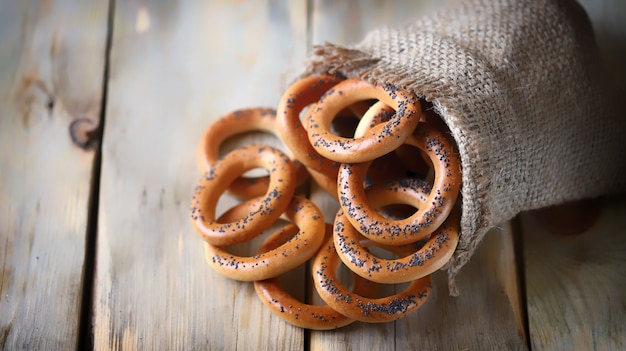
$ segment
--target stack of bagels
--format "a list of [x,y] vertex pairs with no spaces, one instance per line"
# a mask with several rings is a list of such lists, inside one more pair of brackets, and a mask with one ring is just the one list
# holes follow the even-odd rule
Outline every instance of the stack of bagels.
[[[276,108],[253,108],[234,111],[214,121],[203,134],[198,150],[198,161],[204,175],[196,187],[191,206],[191,217],[194,228],[205,242],[207,262],[216,272],[236,280],[254,282],[256,292],[266,306],[283,319],[300,327],[318,330],[333,329],[358,321],[378,323],[396,320],[416,310],[426,301],[431,289],[431,274],[445,265],[453,254],[459,239],[459,216],[457,203],[461,182],[460,161],[449,134],[437,116],[426,112],[421,101],[413,94],[391,85],[377,86],[361,80],[324,76],[311,76],[298,81],[287,89]],[[285,291],[278,280],[279,276],[308,262],[317,294],[327,305],[309,304],[298,300]],[[287,153],[269,145],[255,144],[237,148],[221,156],[220,149],[224,141],[233,136],[258,131],[273,133],[285,144]],[[316,204],[295,190],[310,179],[339,201],[340,209],[334,218],[325,218]],[[229,251],[229,246],[249,241],[263,233],[267,236],[255,256],[237,256]],[[218,216],[216,212],[218,200],[226,192],[242,201]],[[403,291],[389,296],[379,296],[379,284],[403,284]],[[354,274],[350,289],[336,276],[341,263]],[[268,176],[254,178],[244,177],[245,172],[259,168],[266,169]],[[358,120],[350,131],[341,130],[341,120]],[[395,258],[377,257],[374,252],[389,251]],[[280,220],[287,220],[275,232],[267,233]]]

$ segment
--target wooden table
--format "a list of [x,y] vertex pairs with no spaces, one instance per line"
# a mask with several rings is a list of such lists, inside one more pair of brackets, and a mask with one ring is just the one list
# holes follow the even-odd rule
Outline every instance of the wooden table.
[[[275,106],[283,90],[301,67],[313,44],[329,41],[339,44],[354,43],[375,26],[397,23],[445,4],[437,1],[346,1],[316,0],[147,2],[94,0],[4,1],[0,6],[0,324],[0,345],[4,349],[215,349],[291,349],[462,350],[513,349],[614,350],[626,348],[626,201],[609,199],[597,223],[587,233],[573,237],[557,237],[544,231],[528,213],[490,233],[459,279],[460,297],[448,297],[444,274],[435,273],[432,297],[418,312],[392,323],[374,325],[359,323],[331,332],[306,331],[285,323],[263,307],[250,284],[230,281],[213,272],[205,262],[202,240],[193,232],[188,215],[191,194],[200,176],[194,153],[202,131],[216,118],[235,109],[253,106]],[[599,42],[618,79],[625,83],[626,8],[621,0],[583,1],[595,25]],[[310,195],[330,217],[338,205],[313,187]],[[294,277],[294,286],[305,285],[302,275]],[[232,198],[219,202],[222,209],[234,203]]]

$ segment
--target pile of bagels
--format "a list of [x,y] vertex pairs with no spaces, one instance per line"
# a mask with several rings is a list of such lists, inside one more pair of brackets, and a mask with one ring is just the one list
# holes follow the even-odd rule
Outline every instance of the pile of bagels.
[[[204,241],[207,261],[214,270],[231,279],[253,282],[258,296],[274,313],[290,323],[308,329],[323,330],[339,328],[355,321],[376,323],[393,321],[417,310],[426,300],[431,290],[431,274],[446,265],[458,244],[459,216],[457,202],[461,184],[461,166],[454,144],[445,126],[434,114],[426,112],[418,96],[391,85],[373,85],[360,79],[346,79],[330,76],[312,76],[297,81],[287,89],[276,108],[253,108],[234,111],[214,121],[203,134],[198,149],[198,162],[204,174],[195,190],[191,205],[191,217],[194,228]],[[325,305],[305,303],[293,297],[281,285],[278,277],[306,263],[310,266],[314,286]],[[229,137],[259,131],[273,133],[285,144],[287,153],[269,145],[257,144],[237,148],[222,155],[219,150]],[[337,200],[341,207],[334,218],[325,219],[316,204],[295,189],[312,180]],[[266,237],[255,256],[238,256],[228,251],[230,246],[250,241],[263,233]],[[216,206],[225,192],[242,201],[218,216]],[[402,284],[402,291],[383,297],[378,296],[380,284]],[[337,275],[341,264],[345,265],[353,274],[351,288],[347,287]],[[244,172],[264,168],[269,175],[255,178],[244,177]],[[356,121],[348,131],[341,130],[341,120]],[[378,257],[375,253],[382,250],[393,254],[393,258]],[[280,220],[287,223],[267,233]]]

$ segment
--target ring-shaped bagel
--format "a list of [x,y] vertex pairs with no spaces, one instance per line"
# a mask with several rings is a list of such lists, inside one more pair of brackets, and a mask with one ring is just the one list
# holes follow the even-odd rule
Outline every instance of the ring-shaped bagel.
[[[289,158],[279,150],[270,146],[262,145],[252,145],[229,152],[221,159],[211,165],[195,190],[191,206],[191,213],[192,223],[195,229],[204,240],[213,245],[230,245],[248,240],[248,238],[256,236],[275,222],[285,210],[289,204],[294,194],[296,183],[295,171]],[[240,217],[227,222],[221,222],[216,219],[216,206],[219,199],[232,181],[245,172],[258,166],[269,171],[269,186],[254,210],[244,214]]]
[[[263,303],[276,315],[282,319],[296,326],[313,330],[327,330],[334,329],[348,325],[356,321],[341,314],[327,305],[313,305],[301,302],[286,291],[282,287],[279,279],[277,277],[268,279],[254,282],[255,291]],[[276,232],[265,240],[258,252],[263,253],[271,250],[279,246],[293,236],[295,232],[290,228],[284,227],[287,229]],[[367,296],[375,294],[378,284],[369,281],[353,273],[354,279],[354,286],[352,290],[355,293]],[[326,224],[326,239],[332,235],[332,225]]]
[[[430,170],[428,157],[419,149],[416,154],[408,152],[404,144],[391,152],[373,160],[373,164],[369,167],[366,180],[373,182],[392,180],[406,177],[410,173],[422,175],[428,175]],[[377,104],[382,104],[379,108],[383,113],[364,114],[357,126],[354,133],[355,138],[362,137],[368,131],[377,125],[388,121],[392,115],[393,109],[379,101]],[[421,122],[425,121],[422,117]]]
[[[359,123],[360,126],[363,121],[371,121],[372,127],[379,123],[389,120],[393,114],[394,111],[388,106],[381,102],[377,102],[366,109]],[[320,187],[334,198],[338,200],[337,185],[337,170],[332,174],[320,172],[310,168],[307,168],[311,177]],[[358,128],[354,133],[359,133]],[[394,170],[398,169],[394,166]]]
[[[430,276],[413,281],[401,292],[390,296],[379,298],[368,298],[349,291],[338,279],[336,272],[341,261],[338,256],[331,238],[324,245],[329,248],[320,250],[314,259],[312,266],[314,278],[314,285],[319,295],[327,304],[340,313],[356,320],[373,323],[379,323],[392,321],[402,317],[416,310],[426,301],[431,289],[431,280]],[[399,255],[405,254],[406,250],[401,247],[384,247]],[[379,246],[380,244],[368,240],[362,243],[363,246]]]
[[[407,173],[407,169],[400,161],[395,152],[390,152],[372,161],[371,167],[369,167],[366,177],[366,184],[376,183],[382,181],[406,177]],[[365,113],[359,122],[354,132],[354,138],[361,138],[366,132],[381,123],[387,122],[393,115],[393,109],[380,101],[376,103],[381,113]]]
[[381,215],[369,204],[364,188],[364,181],[370,162],[347,164],[342,164],[339,171],[338,186],[339,202],[348,219],[356,229],[369,239],[382,243],[392,245],[400,245],[415,242],[426,238],[443,223],[454,207],[459,193],[461,183],[460,164],[459,158],[453,151],[451,144],[446,136],[426,123],[421,123],[414,133],[405,140],[405,144],[415,146],[421,150],[428,156],[434,167],[434,180],[433,185],[423,205],[411,204],[419,209],[408,218],[397,220],[391,220]]
[[336,175],[338,164],[320,155],[311,144],[307,136],[307,132],[300,119],[300,113],[304,108],[317,102],[326,92],[337,84],[343,80],[340,78],[326,75],[307,77],[296,82],[289,87],[282,96],[277,108],[277,115],[276,119],[277,127],[277,131],[284,144],[288,146],[295,158],[301,162],[308,168],[329,175]]
[[[310,200],[299,196],[294,196],[285,213],[286,217],[298,227],[298,232],[288,241],[278,247],[267,252],[248,257],[237,256],[226,251],[224,247],[217,246],[206,243],[205,248],[205,255],[210,266],[219,273],[232,279],[243,281],[251,281],[262,280],[276,277],[299,266],[315,255],[324,241],[325,225],[322,213]],[[244,204],[229,211],[229,217],[238,218],[248,210]],[[227,221],[232,218],[222,218],[221,219]]]
[[[365,238],[350,224],[343,212],[339,211],[335,219],[333,238],[339,257],[350,270],[367,279],[380,283],[395,283],[408,282],[429,275],[442,267],[449,261],[457,246],[459,238],[459,218],[454,210],[441,227],[434,232],[422,247],[409,254],[396,259],[384,259],[376,256],[365,249],[358,243]],[[403,181],[393,182],[384,186],[376,185],[367,190],[367,194],[373,207],[378,207],[405,202],[407,197],[415,198],[416,202],[422,202],[426,197],[425,188],[421,181],[412,179]]]
[[[416,96],[392,85],[375,86],[365,81],[357,79],[350,79],[341,82],[324,94],[308,115],[307,132],[309,140],[318,153],[327,158],[341,163],[370,161],[394,150],[412,133],[419,122],[421,117],[421,106]],[[346,107],[357,102],[370,99],[377,99],[395,110],[395,114],[386,122],[375,126],[361,137],[353,138],[347,138],[335,135],[331,131],[331,125],[333,120],[340,111]]]
[[[237,110],[227,114],[214,121],[204,132],[198,144],[197,159],[199,168],[203,171],[207,171],[213,163],[217,162],[220,158],[220,148],[224,141],[230,137],[240,134],[258,131],[264,131],[275,135],[279,137],[276,128],[276,110],[264,107],[252,108]],[[249,198],[259,196],[265,193],[269,185],[269,176],[259,177],[247,177],[241,176],[234,180],[228,188],[228,192],[235,196],[243,198]],[[300,162],[293,162],[296,168],[298,183],[299,184],[305,180],[307,176],[306,170]]]

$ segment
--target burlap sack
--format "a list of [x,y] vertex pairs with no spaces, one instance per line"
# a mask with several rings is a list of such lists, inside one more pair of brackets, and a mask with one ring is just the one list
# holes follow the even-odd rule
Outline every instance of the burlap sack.
[[458,145],[462,163],[462,227],[460,244],[448,266],[451,295],[459,294],[453,279],[468,261],[482,238],[489,229],[513,217],[520,212],[584,198],[626,191],[626,120],[622,110],[618,115],[617,91],[605,81],[606,73],[599,58],[590,23],[583,9],[575,1],[557,0],[471,0],[396,28],[385,27],[370,32],[361,43],[351,47],[341,47],[328,43],[315,49],[305,74],[328,73],[365,79],[375,83],[391,83],[411,91],[433,104],[436,111],[445,121]]

